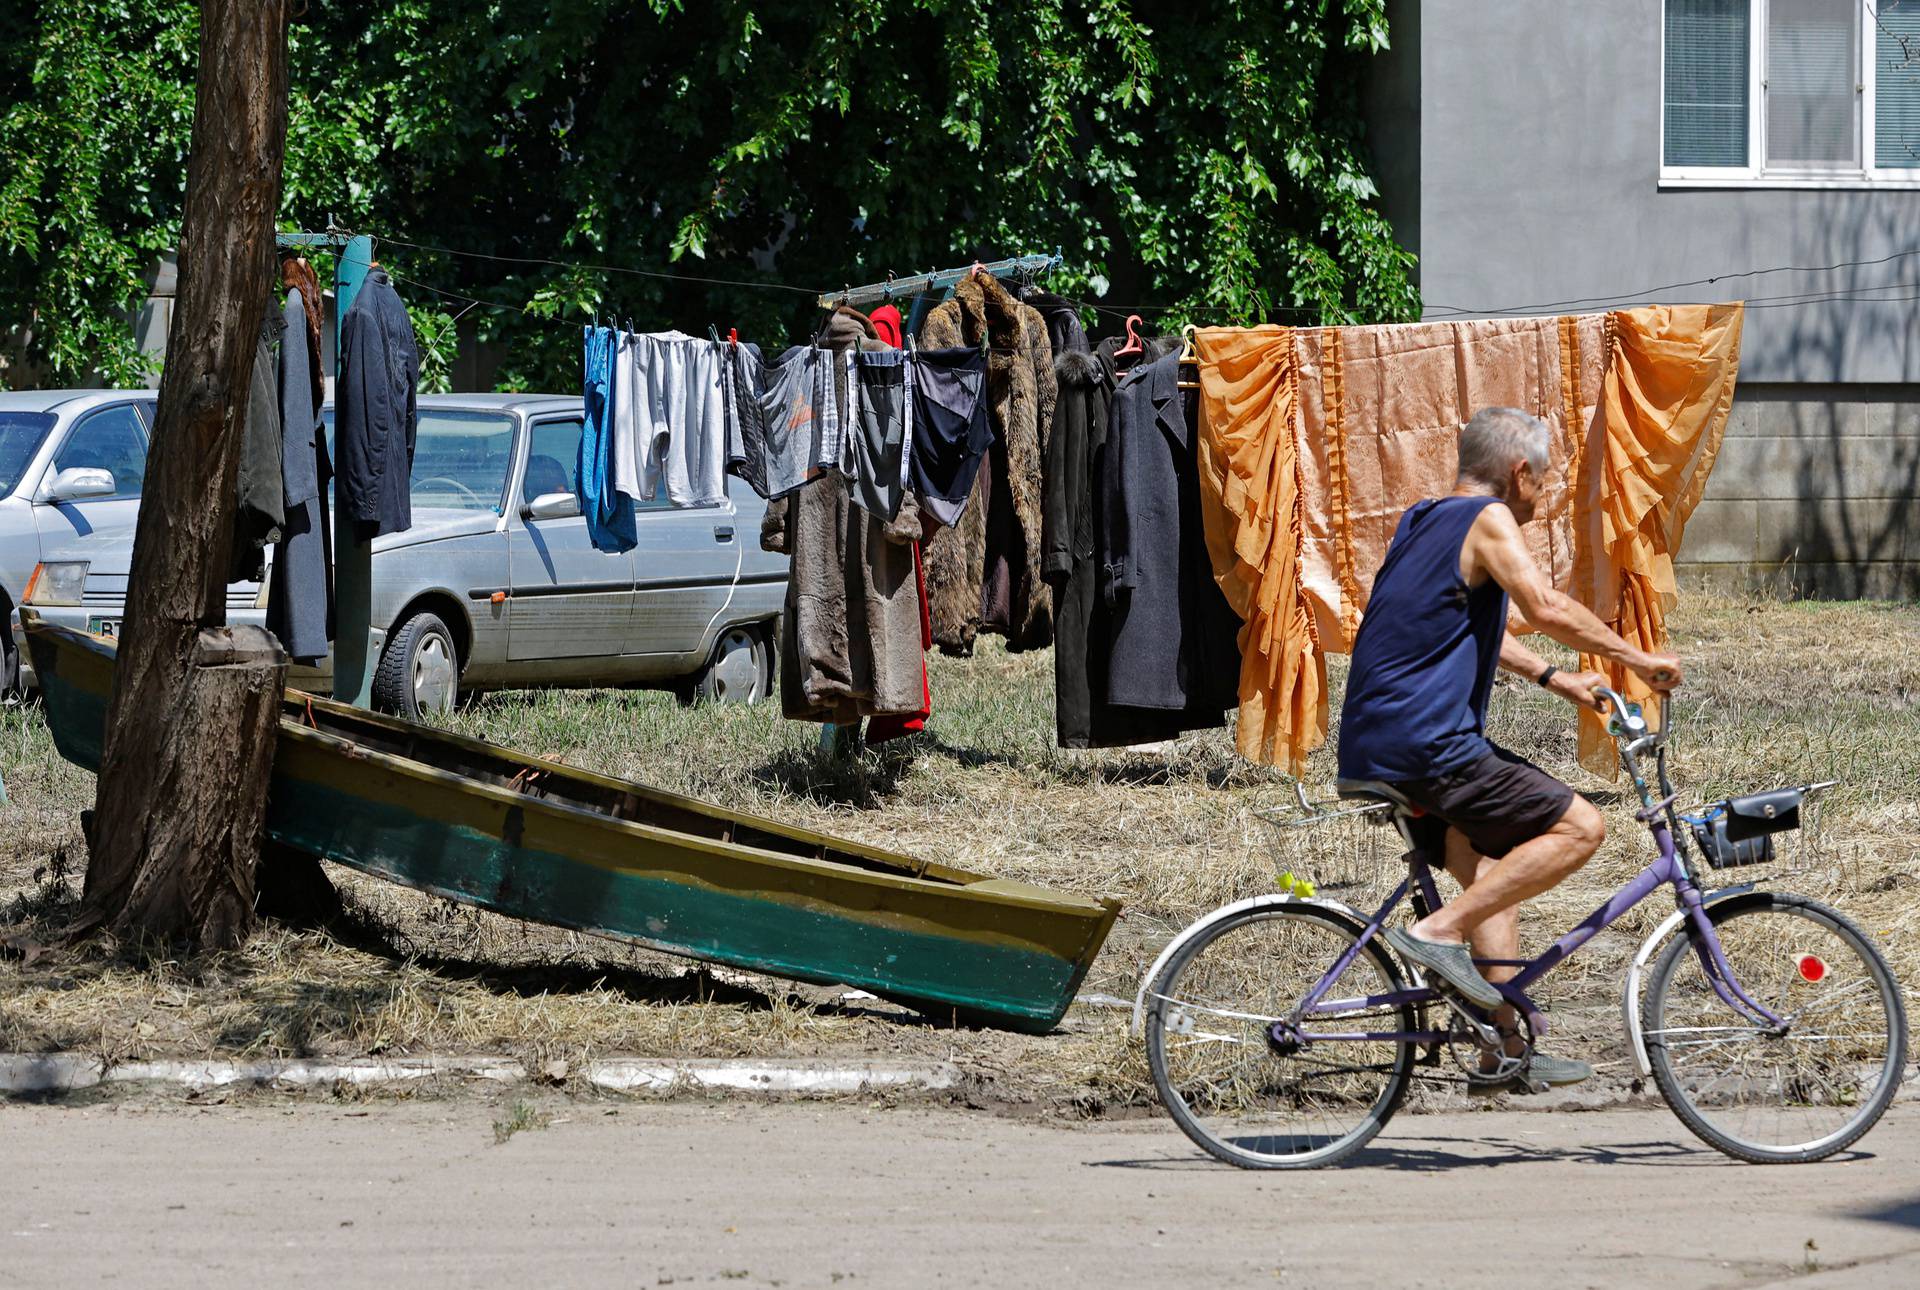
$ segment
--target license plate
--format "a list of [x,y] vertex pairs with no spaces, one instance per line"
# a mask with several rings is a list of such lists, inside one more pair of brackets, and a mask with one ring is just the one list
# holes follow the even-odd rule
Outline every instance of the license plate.
[[99,616],[90,616],[88,626],[89,632],[96,635],[117,638],[121,625],[122,620],[116,617],[112,618]]

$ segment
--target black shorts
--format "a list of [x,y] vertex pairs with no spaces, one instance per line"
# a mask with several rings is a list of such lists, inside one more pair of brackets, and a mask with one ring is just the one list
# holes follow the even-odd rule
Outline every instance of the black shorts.
[[1396,782],[1395,787],[1411,802],[1428,813],[1412,822],[1415,844],[1438,860],[1444,856],[1444,834],[1447,824],[1459,830],[1478,853],[1489,858],[1500,858],[1519,845],[1547,832],[1567,813],[1575,791],[1525,759],[1494,745],[1492,751],[1454,770],[1433,777]]

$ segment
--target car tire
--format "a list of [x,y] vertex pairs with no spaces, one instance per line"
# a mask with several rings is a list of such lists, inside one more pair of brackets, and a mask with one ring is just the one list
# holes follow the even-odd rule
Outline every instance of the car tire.
[[418,722],[450,711],[459,698],[460,659],[453,634],[438,615],[423,611],[410,616],[390,635],[372,683],[372,696],[375,707]]
[[21,668],[20,647],[13,630],[15,622],[15,611],[4,599],[0,601],[0,635],[0,701],[24,697]]
[[768,697],[772,687],[772,657],[765,631],[754,626],[742,624],[723,629],[706,667],[684,693],[686,701],[693,703],[756,703]]

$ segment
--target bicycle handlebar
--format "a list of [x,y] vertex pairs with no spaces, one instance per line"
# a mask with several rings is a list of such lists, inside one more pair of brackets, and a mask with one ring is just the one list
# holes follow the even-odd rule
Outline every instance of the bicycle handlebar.
[[1619,692],[1604,686],[1595,687],[1595,693],[1603,702],[1609,733],[1630,741],[1650,736],[1663,741],[1671,726],[1672,721],[1670,707],[1664,711],[1662,727],[1652,731],[1638,706],[1631,704]]

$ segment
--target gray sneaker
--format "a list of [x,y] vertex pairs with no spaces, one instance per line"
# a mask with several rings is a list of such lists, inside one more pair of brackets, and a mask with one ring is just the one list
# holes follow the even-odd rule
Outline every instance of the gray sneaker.
[[1438,943],[1423,940],[1400,928],[1390,928],[1385,933],[1386,941],[1405,958],[1422,968],[1437,980],[1432,983],[1451,989],[1471,1002],[1489,1010],[1499,1006],[1506,1000],[1500,991],[1483,977],[1473,962],[1470,948],[1464,943]]
[[1585,1062],[1535,1052],[1524,1070],[1498,1080],[1471,1080],[1467,1090],[1470,1096],[1490,1096],[1530,1085],[1565,1086],[1580,1083],[1592,1077],[1594,1069]]

